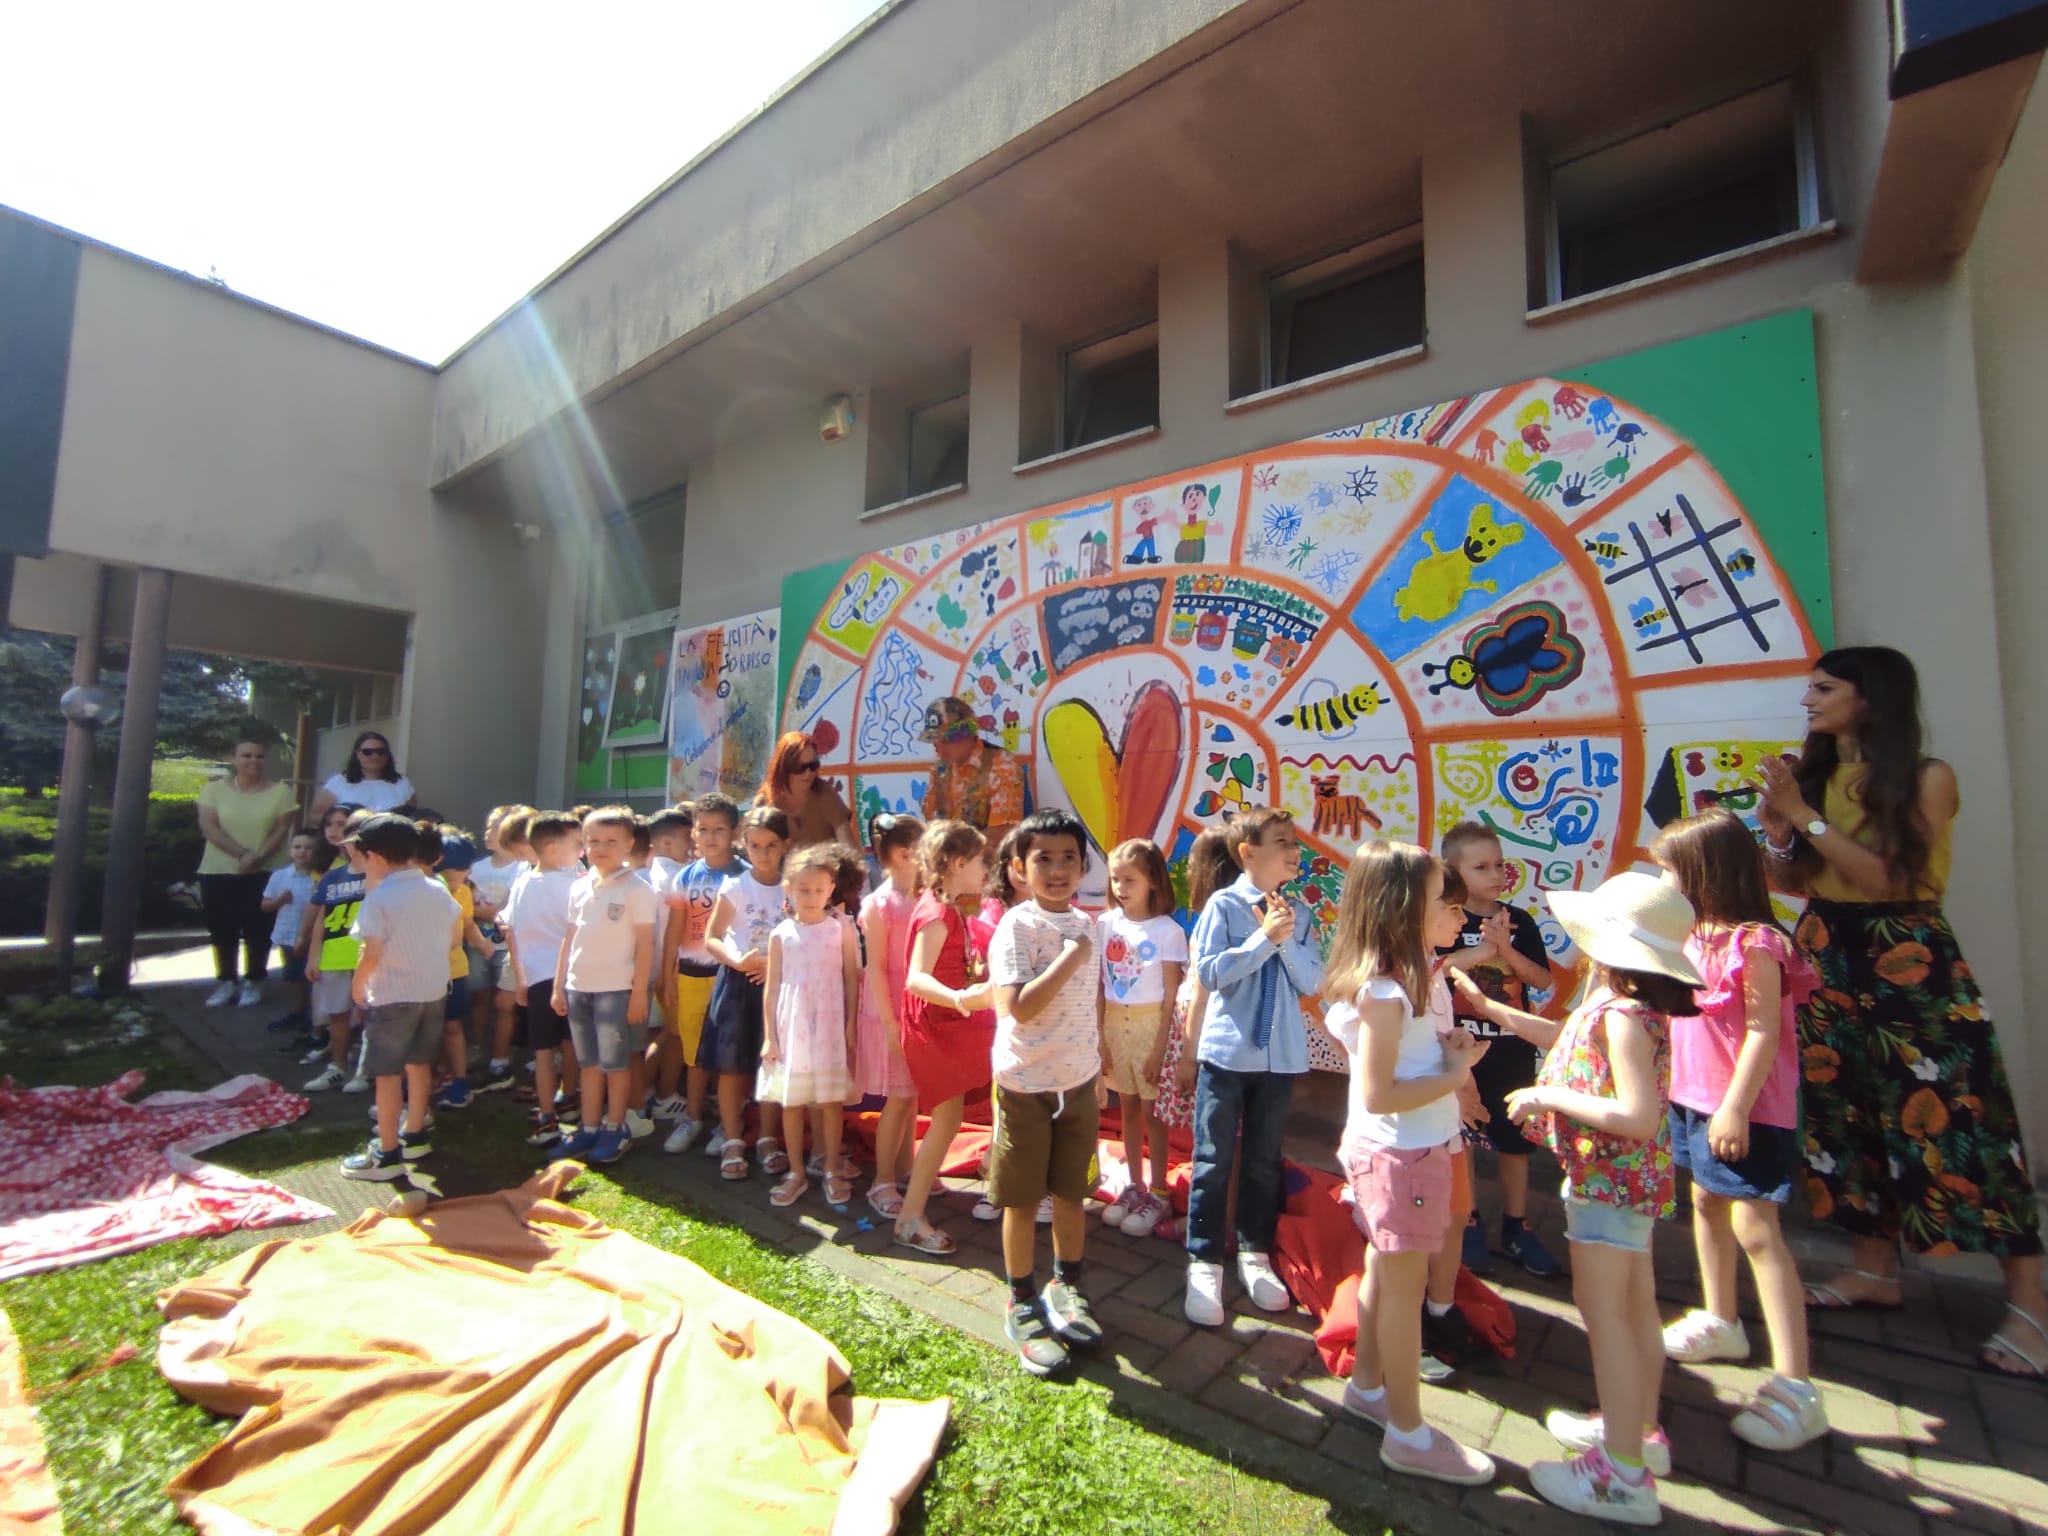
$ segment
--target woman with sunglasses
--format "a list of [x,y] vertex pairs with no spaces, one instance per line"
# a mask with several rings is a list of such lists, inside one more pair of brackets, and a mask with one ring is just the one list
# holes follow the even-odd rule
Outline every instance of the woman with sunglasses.
[[393,811],[411,807],[417,802],[414,787],[397,767],[388,738],[376,731],[365,731],[355,739],[346,769],[329,777],[315,798],[309,820],[317,826],[330,808],[342,804],[375,812]]
[[791,825],[789,853],[814,844],[835,841],[852,849],[859,846],[852,824],[852,812],[837,791],[821,777],[820,754],[811,736],[794,730],[781,736],[774,747],[765,776],[753,799],[754,806],[772,806],[783,811]]

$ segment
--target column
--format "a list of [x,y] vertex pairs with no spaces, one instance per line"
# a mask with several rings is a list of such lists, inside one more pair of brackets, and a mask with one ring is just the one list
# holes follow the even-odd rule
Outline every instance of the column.
[[146,823],[164,665],[172,576],[167,570],[143,569],[138,574],[129,648],[129,661],[107,858],[102,923],[103,949],[98,981],[103,992],[125,991],[130,983],[144,867]]

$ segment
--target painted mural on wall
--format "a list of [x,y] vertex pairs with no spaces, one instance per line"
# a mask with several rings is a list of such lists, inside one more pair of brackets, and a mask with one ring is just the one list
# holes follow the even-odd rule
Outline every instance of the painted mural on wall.
[[574,786],[578,793],[600,791],[605,787],[608,756],[604,748],[617,656],[617,632],[609,630],[585,637],[579,691]]
[[[1800,679],[1826,632],[1824,520],[1817,466],[1810,316],[1801,313],[1666,349],[1635,399],[1581,377],[1532,379],[1006,519],[900,544],[789,582],[783,623],[793,646],[782,724],[816,735],[828,772],[849,779],[864,809],[916,808],[931,760],[914,735],[925,704],[948,693],[968,697],[992,738],[1032,758],[1036,802],[1071,805],[1102,850],[1125,836],[1152,836],[1178,865],[1198,831],[1243,804],[1289,807],[1312,853],[1298,890],[1328,925],[1355,845],[1375,835],[1429,842],[1465,818],[1497,829],[1512,867],[1507,899],[1536,913],[1555,957],[1570,958],[1538,892],[1591,884],[1641,859],[1657,825],[1718,799],[1754,819],[1743,790],[1759,756],[1797,743]],[[1652,409],[1665,397],[1738,449],[1748,506],[1681,426]],[[1756,400],[1779,400],[1778,375],[1804,367],[1803,407],[1746,415]],[[1100,902],[1106,873],[1096,857],[1083,899]]]
[[668,791],[671,801],[689,800],[706,793],[722,792],[743,802],[761,782],[774,741],[779,614],[771,610],[675,632],[670,713]]
[[617,657],[607,723],[606,745],[613,747],[640,746],[661,742],[665,736],[671,690],[669,671],[674,637],[674,611],[621,625],[616,636]]

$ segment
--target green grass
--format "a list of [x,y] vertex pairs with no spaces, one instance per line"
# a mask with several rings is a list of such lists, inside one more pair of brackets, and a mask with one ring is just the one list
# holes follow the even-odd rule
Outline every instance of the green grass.
[[[1381,1533],[1384,1523],[1281,1486],[1136,1419],[1103,1385],[1030,1381],[991,1348],[806,1258],[758,1242],[742,1230],[672,1205],[673,1193],[635,1178],[627,1164],[616,1176],[593,1172],[571,1194],[578,1206],[660,1248],[685,1256],[724,1282],[808,1322],[845,1352],[863,1395],[952,1399],[953,1417],[940,1456],[905,1518],[908,1533],[1003,1532],[1008,1536],[1117,1532]],[[115,1536],[152,1536],[184,1530],[159,1492],[167,1478],[216,1440],[226,1424],[176,1395],[154,1369],[155,1293],[222,1260],[235,1239],[176,1242],[103,1262],[0,1285],[0,1299],[19,1333],[69,1528]],[[156,1023],[148,1039],[65,1055],[55,1029],[0,1026],[0,1071],[26,1080],[93,1081],[92,1069],[143,1065],[154,1089],[218,1079],[168,1025]],[[268,1131],[219,1150],[220,1162],[274,1176],[334,1155],[357,1137],[344,1127]],[[531,1162],[475,1120],[437,1131],[454,1155],[509,1179],[531,1170]],[[118,1030],[75,1017],[63,1032],[91,1041]],[[138,1351],[126,1364],[104,1364],[125,1343]]]

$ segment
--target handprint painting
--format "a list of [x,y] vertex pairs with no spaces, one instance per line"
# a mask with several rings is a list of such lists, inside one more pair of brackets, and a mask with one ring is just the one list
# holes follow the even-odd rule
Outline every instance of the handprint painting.
[[1452,823],[1474,819],[1497,829],[1512,867],[1507,900],[1536,914],[1557,960],[1572,958],[1538,893],[1590,885],[1641,862],[1658,826],[1713,799],[1741,807],[1742,766],[1799,738],[1801,679],[1830,632],[1810,317],[1802,311],[1555,377],[1531,379],[911,543],[790,579],[783,609],[789,676],[781,726],[811,733],[865,815],[918,807],[931,761],[914,728],[931,701],[954,694],[974,702],[985,739],[1030,759],[1035,802],[1075,809],[1095,843],[1084,901],[1102,902],[1106,849],[1131,836],[1154,838],[1178,867],[1197,832],[1247,804],[1291,809],[1308,848],[1298,892],[1326,926],[1357,843],[1379,835],[1433,845]]

